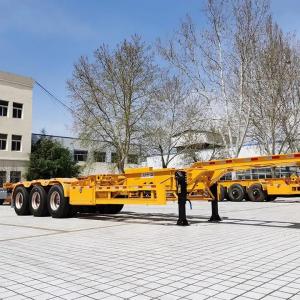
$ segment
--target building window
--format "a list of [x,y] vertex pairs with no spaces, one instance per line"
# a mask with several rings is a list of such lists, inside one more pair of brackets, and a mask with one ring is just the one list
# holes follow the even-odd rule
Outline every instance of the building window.
[[8,108],[8,101],[6,101],[0,100],[0,116],[6,117],[7,116]]
[[0,187],[3,187],[3,185],[6,181],[6,171],[0,171]]
[[13,102],[13,118],[22,118],[22,114],[23,104]]
[[0,134],[0,150],[6,150],[7,140],[7,134]]
[[138,155],[133,154],[129,154],[128,157],[128,164],[138,164]]
[[21,172],[19,171],[11,171],[10,174],[10,182],[12,183],[16,183],[20,181],[21,181]]
[[21,144],[22,136],[18,135],[12,135],[12,139],[11,150],[14,151],[21,151]]
[[117,163],[118,159],[117,153],[111,153],[111,163]]
[[82,150],[74,150],[74,159],[76,162],[85,161],[87,160],[88,151]]
[[106,162],[106,152],[101,152],[95,151],[94,154],[94,161],[97,162]]

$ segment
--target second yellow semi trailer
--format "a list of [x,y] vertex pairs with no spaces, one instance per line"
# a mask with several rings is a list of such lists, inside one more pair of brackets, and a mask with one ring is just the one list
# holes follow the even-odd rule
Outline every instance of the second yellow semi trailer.
[[[6,187],[12,191],[12,199],[16,214],[21,215],[31,214],[37,217],[50,215],[55,218],[63,218],[72,216],[83,207],[95,207],[99,213],[111,214],[120,212],[124,205],[136,204],[153,205],[165,205],[167,201],[178,201],[179,213],[177,225],[188,225],[185,208],[186,201],[193,201],[204,200],[211,201],[212,209],[211,221],[221,221],[218,211],[218,202],[224,192],[224,187],[219,181],[222,176],[229,172],[247,170],[257,168],[264,168],[284,166],[300,166],[300,152],[295,154],[264,156],[246,158],[228,159],[194,163],[191,167],[180,169],[169,168],[165,169],[139,168],[126,170],[124,174],[106,174],[92,175],[80,178],[54,178],[20,182],[11,186]],[[274,179],[264,184],[257,184],[253,188],[248,187],[248,193],[254,198],[266,193],[273,196],[286,195],[300,195],[300,185],[298,181],[286,181]]]

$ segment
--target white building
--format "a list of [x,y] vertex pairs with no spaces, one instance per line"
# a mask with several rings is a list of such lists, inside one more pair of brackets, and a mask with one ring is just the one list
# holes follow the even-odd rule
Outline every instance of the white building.
[[[199,161],[206,161],[211,159],[213,153],[221,152],[224,147],[221,136],[215,133],[208,131],[199,131],[197,132],[189,133],[187,137],[181,137],[177,138],[176,135],[174,138],[176,142],[176,147],[174,147],[174,153],[170,155],[172,159],[168,167],[173,168],[180,168],[188,166],[194,162],[185,154],[179,154],[182,149],[186,149],[189,145],[196,151],[197,157]],[[254,143],[245,143],[240,152],[239,157],[243,157],[260,156],[260,150],[258,146]],[[158,154],[157,156],[149,156],[143,165],[155,168],[161,168],[162,166],[161,158]]]
[[[100,141],[95,141],[89,142],[90,146],[84,146],[84,142],[78,138],[69,137],[61,136],[57,136],[42,134],[32,134],[32,141],[33,143],[42,137],[48,138],[56,141],[66,148],[68,148],[72,154],[74,159],[82,168],[81,175],[86,175],[114,173],[118,172],[115,161],[116,159],[116,154],[112,147],[107,146],[107,145]],[[139,166],[140,149],[139,145],[132,145],[131,152],[128,157],[126,161],[125,168],[135,168]]]
[[18,181],[24,177],[31,150],[32,113],[32,99],[33,79],[26,77],[4,72],[0,72],[0,183],[8,181],[14,182]]

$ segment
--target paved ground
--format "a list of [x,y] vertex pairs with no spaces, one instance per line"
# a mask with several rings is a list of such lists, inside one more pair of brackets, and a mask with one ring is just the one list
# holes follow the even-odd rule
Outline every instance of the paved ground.
[[92,215],[83,215],[77,218],[56,220],[49,218],[17,217],[9,206],[0,206],[0,299],[163,299],[294,299],[300,299],[300,203],[278,201],[274,203],[220,203],[220,211],[224,221],[218,225],[206,222],[210,214],[210,206],[206,202],[195,204],[192,211],[188,209],[191,227],[175,227],[177,207],[175,203],[165,207],[146,207],[127,206],[123,214],[111,217]]

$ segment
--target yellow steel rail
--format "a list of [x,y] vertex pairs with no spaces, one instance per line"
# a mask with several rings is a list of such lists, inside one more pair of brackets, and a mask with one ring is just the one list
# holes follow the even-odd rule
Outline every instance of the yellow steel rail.
[[[300,166],[300,153],[290,154],[229,159],[216,160],[204,162],[197,162],[188,168],[180,169],[167,168],[163,169],[143,168],[127,169],[124,174],[106,174],[92,175],[80,178],[57,178],[46,180],[39,180],[20,182],[14,185],[13,190],[22,187],[27,189],[28,193],[36,186],[42,187],[47,194],[49,189],[57,184],[62,187],[64,197],[68,199],[68,203],[73,206],[119,205],[122,204],[156,204],[161,205],[169,201],[179,200],[177,201],[182,204],[187,200],[211,200],[213,205],[212,208],[213,213],[211,220],[219,220],[217,205],[217,193],[216,184],[222,176],[228,172],[246,170],[265,167],[292,166]],[[180,225],[186,225],[185,214],[185,208],[184,213],[180,218]],[[180,205],[180,211],[183,212],[183,205]],[[7,185],[11,190],[12,186]]]
[[[247,170],[256,168],[286,166],[300,166],[300,153],[290,154],[229,159],[207,161],[194,163],[191,167],[177,170],[173,168],[159,169],[154,169],[150,167],[144,168],[135,168],[125,170],[125,174],[106,174],[92,175],[80,178],[59,178],[28,181],[20,182],[16,184],[6,184],[7,189],[11,189],[17,186],[22,185],[28,188],[34,185],[48,186],[59,183],[63,186],[66,197],[70,197],[70,202],[78,205],[81,203],[91,205],[99,204],[107,202],[112,203],[137,204],[165,204],[167,200],[178,200],[176,195],[177,189],[175,174],[178,171],[182,171],[186,173],[187,181],[187,189],[190,200],[210,200],[215,199],[210,188],[225,174],[229,172]],[[145,196],[140,195],[144,191]]]

